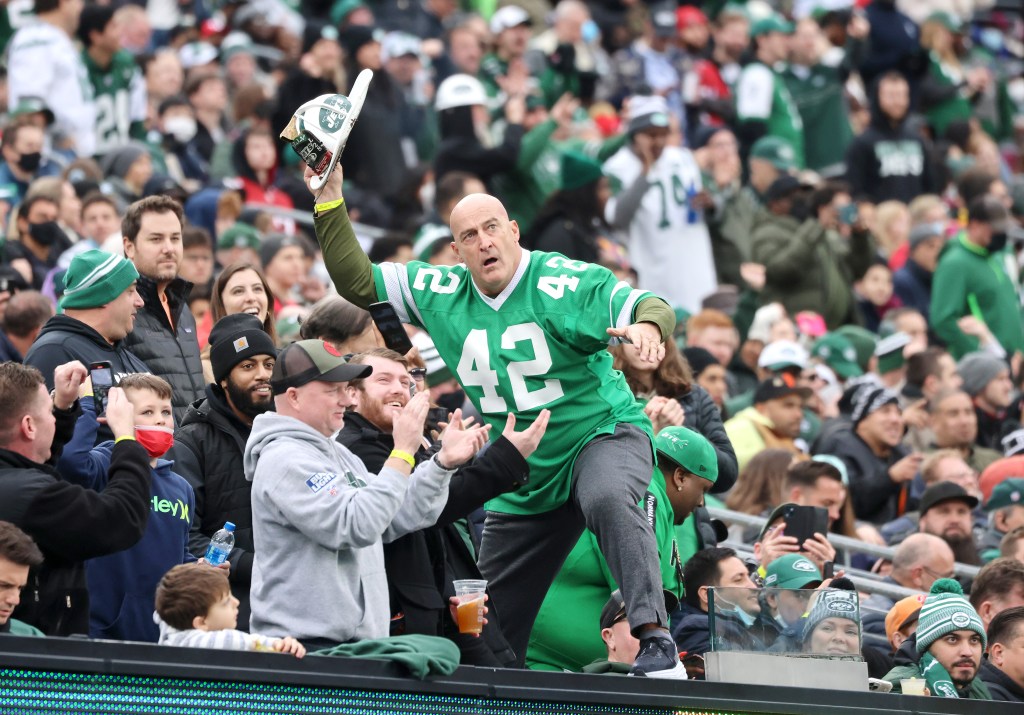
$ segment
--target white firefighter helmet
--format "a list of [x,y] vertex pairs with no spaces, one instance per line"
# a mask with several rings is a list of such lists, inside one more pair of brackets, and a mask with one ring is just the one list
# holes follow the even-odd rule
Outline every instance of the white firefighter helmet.
[[486,105],[487,101],[486,92],[481,82],[472,76],[465,74],[456,74],[447,78],[438,86],[435,99],[435,111],[441,111],[457,107],[479,105]]
[[349,96],[338,94],[325,94],[305,103],[294,112],[293,121],[295,136],[290,139],[292,146],[306,164],[310,166],[316,174],[310,181],[311,189],[320,191],[336,165],[349,137],[365,101],[368,87],[373,75],[372,70],[364,69],[357,77]]

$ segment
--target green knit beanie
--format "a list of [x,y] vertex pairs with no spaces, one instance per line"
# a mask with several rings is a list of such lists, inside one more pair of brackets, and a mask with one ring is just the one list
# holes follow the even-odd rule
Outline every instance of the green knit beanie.
[[964,596],[962,588],[958,582],[948,577],[935,581],[921,609],[916,634],[916,646],[918,653],[924,653],[932,643],[950,633],[960,630],[972,630],[982,638],[983,649],[987,648],[987,637],[982,621],[973,607]]
[[561,155],[560,175],[562,190],[572,190],[598,181],[603,175],[601,164],[594,159],[578,152],[569,151]]
[[96,308],[110,303],[139,278],[139,274],[133,263],[128,260],[100,250],[89,250],[74,257],[64,277],[65,293],[59,304],[62,310]]

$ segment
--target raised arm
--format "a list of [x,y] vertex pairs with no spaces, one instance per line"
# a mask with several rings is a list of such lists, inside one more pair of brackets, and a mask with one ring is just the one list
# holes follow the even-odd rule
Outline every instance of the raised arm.
[[[322,251],[326,267],[340,295],[365,310],[376,298],[372,264],[357,241],[342,195],[343,172],[339,164],[329,177],[316,205],[314,224],[315,232]],[[311,178],[316,174],[307,166],[303,177],[308,187]]]

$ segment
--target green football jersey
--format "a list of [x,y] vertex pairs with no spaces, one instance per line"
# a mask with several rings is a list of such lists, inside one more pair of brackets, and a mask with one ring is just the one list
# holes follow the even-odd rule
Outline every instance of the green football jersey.
[[378,299],[392,304],[402,321],[427,329],[446,364],[496,435],[502,430],[509,412],[515,413],[519,430],[533,422],[543,408],[551,410],[550,426],[530,460],[530,482],[517,491],[488,502],[487,509],[512,514],[540,513],[561,506],[569,496],[572,466],[581,448],[597,435],[612,433],[619,422],[637,425],[651,435],[650,422],[628,388],[621,373],[613,369],[606,329],[631,325],[637,304],[653,294],[631,288],[603,267],[571,260],[559,254],[523,250],[521,262],[507,288],[493,299],[482,294],[473,283],[465,266],[435,266],[419,262],[403,264],[385,263],[373,267]]
[[99,67],[87,52],[83,51],[83,59],[93,91],[96,110],[96,154],[100,156],[122,147],[132,138],[140,139],[144,137],[144,126],[147,100],[145,84],[137,65],[129,53],[123,50],[115,53],[110,66],[105,69]]

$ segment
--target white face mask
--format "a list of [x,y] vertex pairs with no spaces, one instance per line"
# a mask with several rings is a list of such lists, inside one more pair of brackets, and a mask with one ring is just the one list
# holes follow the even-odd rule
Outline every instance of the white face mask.
[[171,136],[177,141],[181,143],[185,143],[189,141],[196,135],[197,127],[195,119],[188,116],[174,116],[166,119],[164,122],[165,133]]

